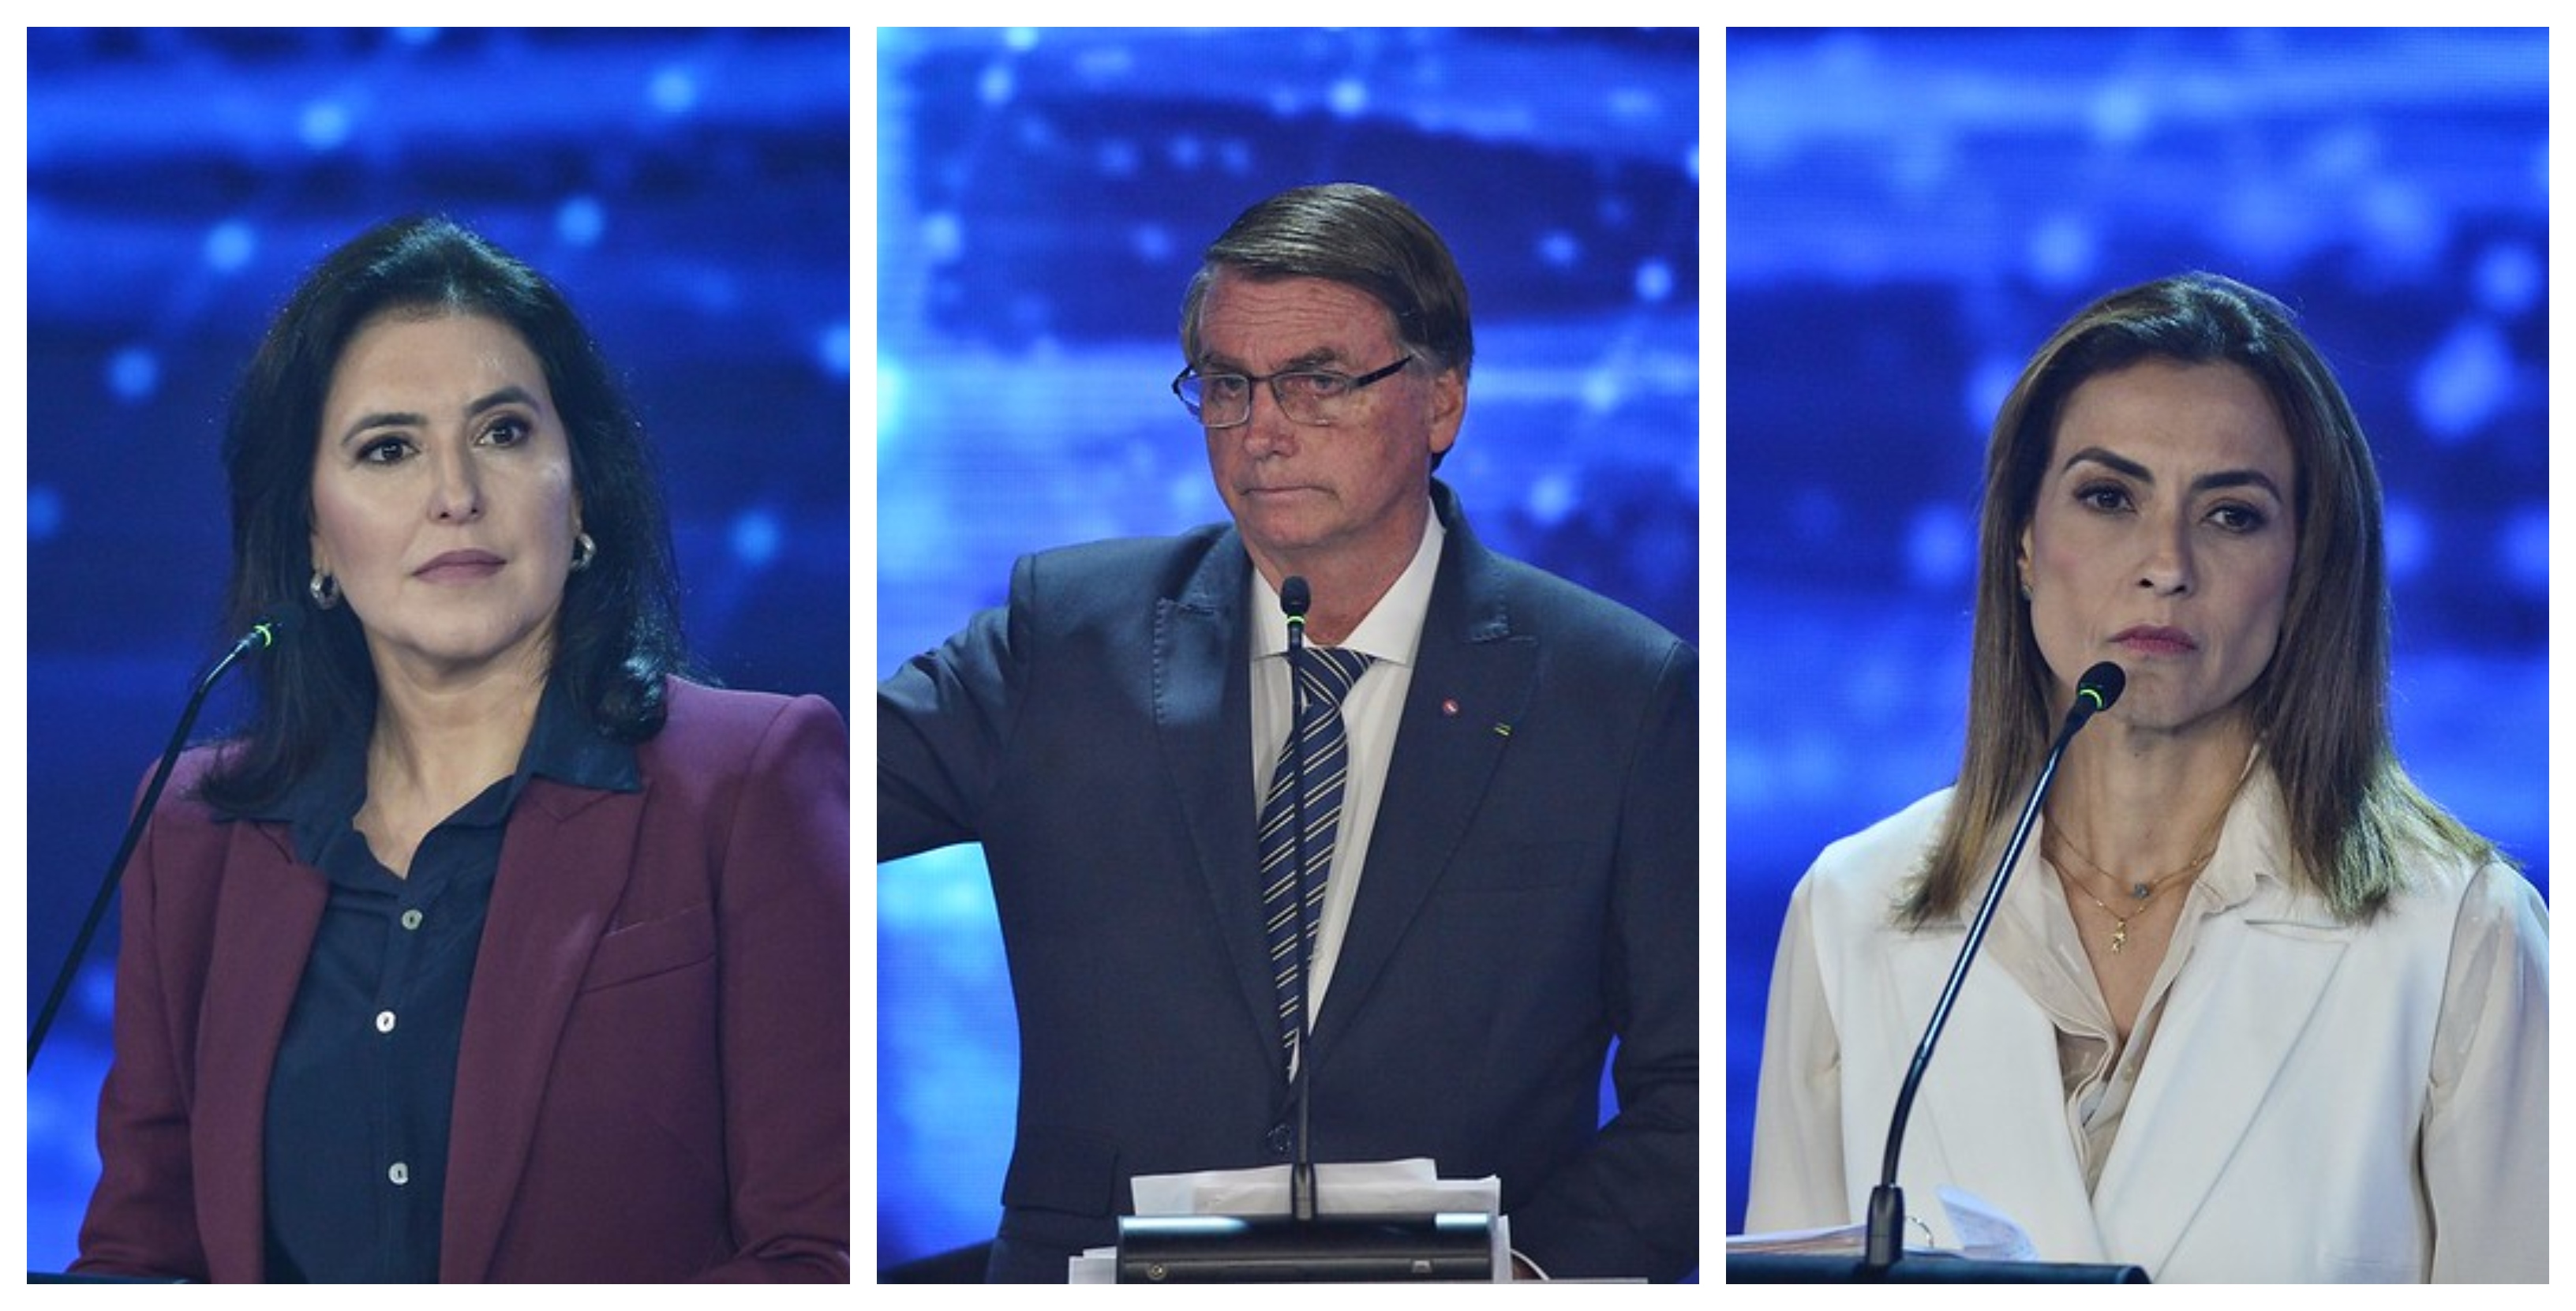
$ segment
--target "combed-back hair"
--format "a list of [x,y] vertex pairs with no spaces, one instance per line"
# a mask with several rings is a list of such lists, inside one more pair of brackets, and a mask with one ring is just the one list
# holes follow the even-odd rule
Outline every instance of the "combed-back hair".
[[1294,188],[1275,194],[1244,211],[1207,249],[1185,293],[1179,337],[1185,359],[1198,359],[1200,315],[1209,285],[1219,271],[1233,271],[1261,281],[1307,277],[1345,284],[1366,292],[1390,311],[1400,341],[1439,371],[1471,372],[1474,349],[1466,285],[1443,239],[1415,210],[1390,193],[1364,184],[1334,183]]
[[[1179,338],[1185,361],[1195,364],[1200,357],[1200,322],[1206,296],[1217,273],[1230,272],[1259,281],[1314,278],[1348,285],[1369,294],[1389,311],[1400,343],[1437,373],[1455,369],[1463,380],[1471,374],[1474,347],[1467,289],[1450,251],[1435,229],[1401,198],[1369,185],[1343,182],[1290,188],[1248,207],[1208,248],[1184,295]],[[1431,460],[1436,470],[1445,451]]]
[[583,527],[597,546],[590,566],[569,576],[558,617],[550,673],[605,737],[630,742],[650,738],[665,721],[665,678],[688,671],[673,551],[647,437],[613,372],[560,289],[535,270],[468,229],[443,217],[412,216],[379,224],[330,253],[300,283],[270,326],[235,391],[221,449],[230,491],[233,552],[223,631],[229,638],[272,615],[301,609],[295,632],[255,662],[249,723],[200,786],[200,795],[219,810],[237,813],[270,805],[317,764],[337,726],[373,716],[376,680],[359,622],[346,606],[318,611],[310,599],[313,471],[325,400],[340,356],[359,330],[384,316],[480,315],[512,328],[538,360],[566,434]]

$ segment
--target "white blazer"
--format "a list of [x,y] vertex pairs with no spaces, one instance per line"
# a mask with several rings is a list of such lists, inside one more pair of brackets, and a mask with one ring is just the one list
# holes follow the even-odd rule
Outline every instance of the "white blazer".
[[[1989,957],[1972,966],[1917,1099],[1899,1170],[1909,1212],[1954,1246],[1936,1191],[1954,1183],[2023,1224],[2044,1260],[2139,1265],[2159,1282],[2546,1280],[2547,1022],[2546,909],[2531,884],[2508,866],[2424,862],[2386,914],[2366,926],[2345,926],[2282,877],[2279,791],[2261,770],[2232,810],[2212,865],[2251,869],[2254,895],[2210,915],[2176,977],[2096,1193],[2089,1197],[2065,1102],[2054,1025],[2009,971]],[[1906,932],[1889,913],[1936,835],[1947,791],[1826,849],[1795,891],[1778,952],[1763,1056],[1747,1229],[1758,1231],[1849,1223],[1865,1216],[1899,1087],[1965,934],[1963,921]],[[2036,917],[2066,910],[2037,861],[2033,834],[1984,947],[2041,941]]]

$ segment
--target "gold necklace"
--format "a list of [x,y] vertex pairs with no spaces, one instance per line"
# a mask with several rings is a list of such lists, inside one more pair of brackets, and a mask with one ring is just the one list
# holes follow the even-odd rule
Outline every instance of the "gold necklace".
[[[2215,836],[2205,832],[2203,853],[2182,866],[2147,880],[2130,880],[2127,886],[2129,895],[2143,904],[2173,880],[2199,870],[2214,857],[2215,843],[2208,840]],[[2106,880],[2117,886],[2123,880],[2111,873],[2060,830],[2051,830],[2049,835],[2065,850]]]
[[[2128,890],[2137,903],[2126,916],[2114,910],[2079,883],[2075,885],[2076,890],[2114,922],[2115,926],[2109,942],[2110,951],[2116,955],[2123,952],[2128,937],[2130,922],[2143,913],[2150,901],[2174,880],[2196,873],[2214,857],[2215,849],[2214,845],[2186,865],[2146,881],[2130,883]],[[2116,884],[2121,881],[2055,831],[2048,835],[2062,851],[2071,854],[2104,878]]]
[[[2142,914],[2150,901],[2170,882],[2197,874],[2214,856],[2219,836],[2226,819],[2251,776],[2260,751],[2259,739],[2250,749],[2235,786],[2201,835],[2202,854],[2178,868],[2146,881],[2128,880],[2128,891],[2137,904],[2127,916],[2121,916],[2079,883],[2072,885],[2116,924],[2108,946],[2114,955],[2121,953],[2127,940],[2130,921]],[[2123,883],[2080,848],[2064,830],[2052,822],[2042,841],[2045,850],[2052,842],[2115,886]],[[2062,883],[2064,879],[2064,864],[2058,863]]]

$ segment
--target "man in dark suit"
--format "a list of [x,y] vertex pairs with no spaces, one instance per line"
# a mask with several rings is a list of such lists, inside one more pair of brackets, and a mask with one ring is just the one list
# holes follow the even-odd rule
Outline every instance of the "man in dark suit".
[[[980,840],[991,872],[1022,1032],[1018,1127],[989,1274],[997,1280],[1063,1280],[1069,1255],[1113,1242],[1136,1175],[1287,1163],[1296,1153],[1295,1068],[1309,1060],[1311,1154],[1322,1161],[1431,1157],[1445,1177],[1496,1176],[1524,1274],[1677,1278],[1697,1267],[1697,652],[1619,605],[1482,548],[1434,466],[1459,435],[1473,350],[1465,290],[1444,243],[1409,207],[1383,191],[1345,184],[1288,191],[1248,209],[1210,249],[1185,301],[1178,394],[1205,427],[1211,469],[1233,521],[1169,538],[1098,543],[1023,558],[1006,603],[898,672],[879,689],[879,859]],[[1307,593],[1304,660],[1342,670],[1307,717],[1307,846],[1266,844],[1294,766],[1284,594]],[[1618,1114],[1600,1123],[1597,1085],[1614,1038]]]

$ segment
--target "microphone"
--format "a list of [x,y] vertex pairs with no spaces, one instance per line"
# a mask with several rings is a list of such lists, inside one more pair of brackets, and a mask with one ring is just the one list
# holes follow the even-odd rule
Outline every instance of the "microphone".
[[293,630],[297,621],[296,612],[291,609],[261,619],[246,632],[203,682],[209,684],[237,660],[256,651],[272,648]]
[[1291,1215],[1302,1224],[1316,1218],[1315,1173],[1310,1137],[1311,1055],[1313,908],[1308,892],[1308,821],[1305,813],[1306,777],[1304,671],[1306,614],[1312,604],[1310,586],[1304,577],[1293,575],[1281,580],[1280,597],[1287,624],[1287,651],[1291,684],[1291,719],[1288,744],[1292,762],[1292,816],[1299,916],[1297,949],[1299,1001],[1293,1097],[1298,1111],[1297,1150],[1290,1174]]
[[31,1068],[74,979],[76,972],[117,888],[126,867],[208,694],[227,672],[248,655],[274,647],[294,629],[298,614],[291,608],[258,620],[199,680],[135,810],[66,959],[35,1022],[29,1041],[27,1067]]
[[1312,597],[1306,579],[1290,575],[1279,585],[1291,679],[1291,723],[1286,747],[1291,779],[1298,908],[1298,1016],[1292,1094],[1297,1109],[1296,1150],[1289,1177],[1290,1216],[1120,1217],[1115,1280],[1120,1283],[1490,1281],[1496,1268],[1494,1224],[1484,1214],[1356,1215],[1321,1218],[1311,1131],[1312,1071],[1312,957],[1317,909],[1308,887],[1304,665],[1308,658],[1304,628]]
[[2076,733],[2095,715],[2117,701],[2125,687],[2125,671],[2108,661],[2095,664],[2079,679],[2075,698],[2016,824],[1998,868],[1972,920],[1956,962],[1940,994],[1899,1093],[1885,1147],[1881,1179],[1871,1194],[1866,1221],[1863,1270],[1883,1270],[1901,1258],[1904,1203],[1897,1181],[1900,1152],[1912,1105],[1940,1034],[1978,948],[1998,908],[2002,892],[2034,824],[2062,756]]

